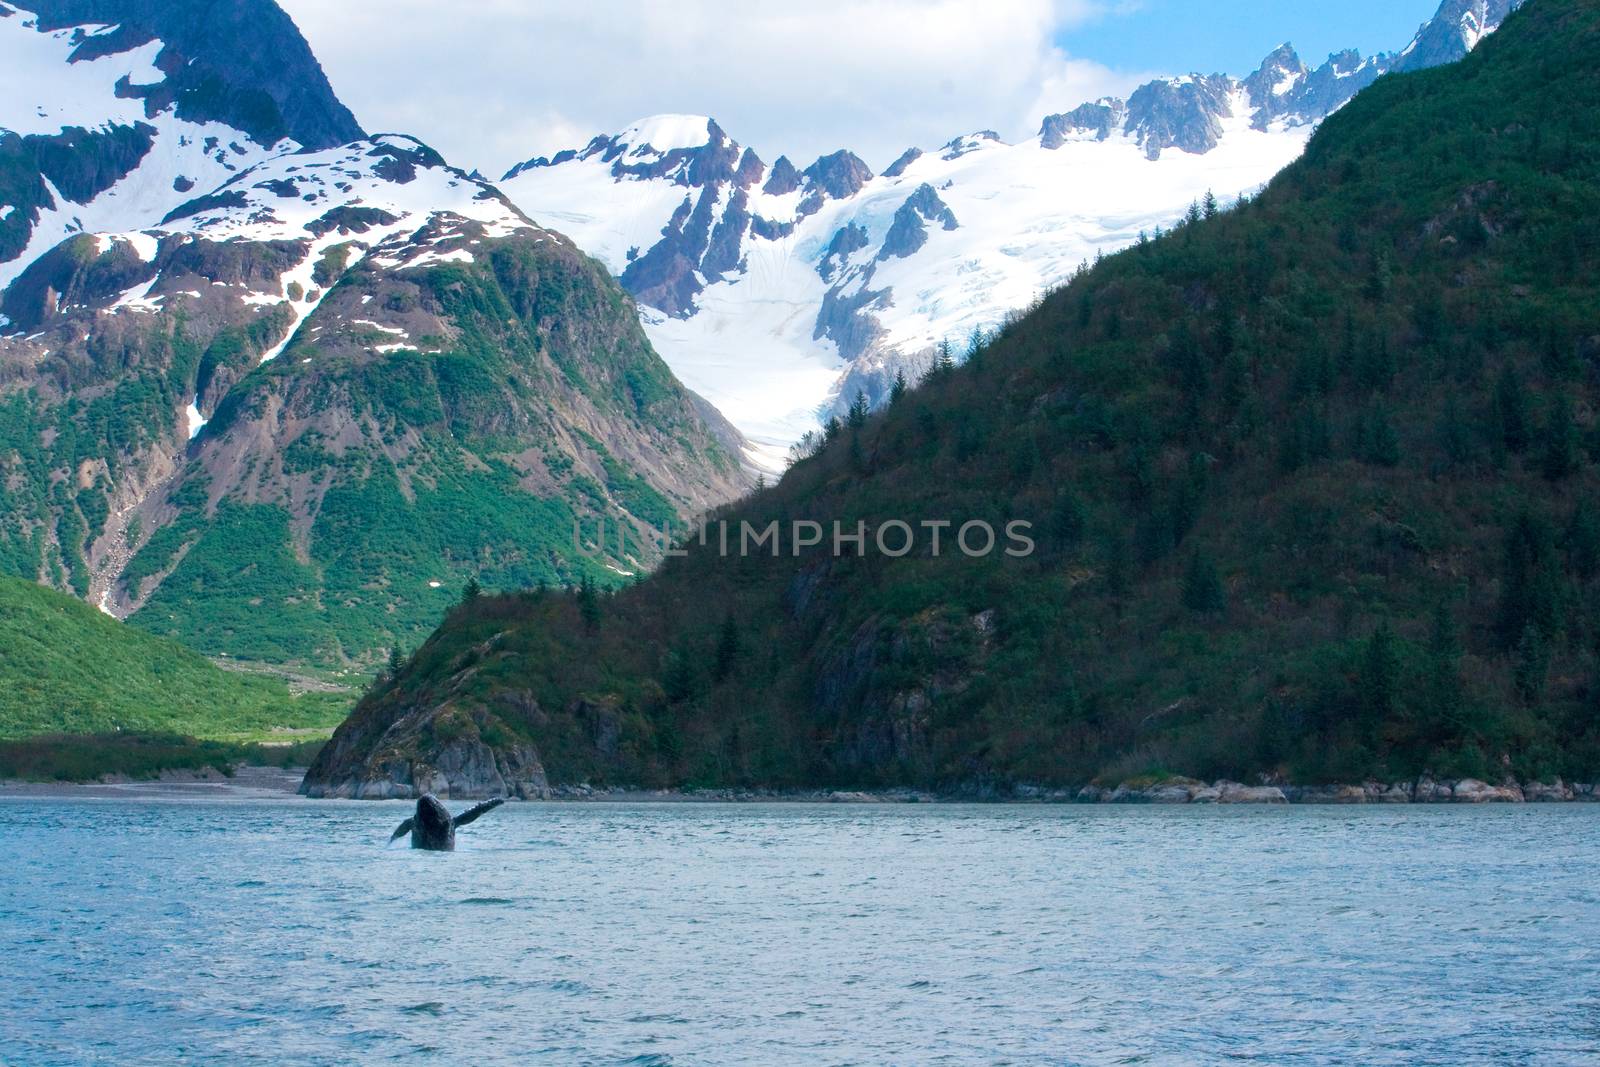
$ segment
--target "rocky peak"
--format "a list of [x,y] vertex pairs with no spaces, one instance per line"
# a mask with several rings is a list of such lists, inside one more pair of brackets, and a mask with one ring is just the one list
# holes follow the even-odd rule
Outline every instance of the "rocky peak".
[[865,228],[855,223],[849,223],[838,230],[829,244],[817,269],[819,275],[824,281],[832,282],[836,274],[854,253],[867,247],[870,242],[869,234]]
[[736,184],[742,189],[748,189],[758,184],[766,171],[766,165],[752,149],[746,148],[740,159],[733,177]]
[[1251,105],[1254,109],[1279,110],[1310,72],[1291,45],[1285,43],[1266,57],[1259,68],[1241,84]]
[[124,85],[119,91],[128,98],[143,99],[148,116],[173,108],[179,118],[198,123],[219,122],[243,132],[260,145],[271,145],[287,137],[310,149],[328,148],[365,136],[349,110],[336,98],[319,63],[289,16],[272,0],[11,0],[10,6],[36,14],[38,30],[51,31],[77,26],[113,26],[111,31],[84,35],[71,56],[73,63],[124,53],[156,40],[163,42],[155,64],[167,77],[155,85]]
[[789,194],[799,189],[802,183],[802,176],[787,156],[779,156],[773,165],[768,180],[762,191],[769,195],[780,196]]
[[1128,101],[1128,128],[1151,160],[1158,159],[1165,149],[1174,148],[1200,155],[1216,147],[1222,135],[1222,119],[1232,115],[1231,96],[1234,82],[1224,76],[1189,75],[1181,78],[1154,81],[1138,89]]
[[1120,130],[1127,118],[1127,104],[1119,99],[1107,97],[1093,103],[1086,103],[1067,113],[1047,116],[1043,121],[1039,137],[1042,147],[1049,150],[1056,150],[1069,141],[1091,139],[1103,142]]
[[927,240],[926,223],[936,222],[946,231],[956,230],[959,225],[955,215],[930,185],[923,183],[897,211],[877,258],[881,260],[909,257],[921,249]]
[[942,159],[950,161],[979,150],[987,145],[1003,143],[997,133],[992,130],[982,130],[965,136],[956,138],[944,145]]
[[922,157],[923,153],[921,149],[913,147],[908,149],[899,157],[883,172],[883,176],[889,178],[897,178],[904,174],[908,167]]
[[1462,58],[1475,47],[1482,38],[1497,28],[1509,14],[1521,6],[1524,0],[1444,0],[1435,16],[1419,30],[1418,35],[1396,60],[1392,69],[1399,71],[1418,70],[1453,62]]
[[801,214],[810,214],[819,208],[823,198],[845,199],[854,195],[874,176],[869,167],[858,157],[847,150],[842,150],[821,157],[802,173],[812,190],[801,208]]

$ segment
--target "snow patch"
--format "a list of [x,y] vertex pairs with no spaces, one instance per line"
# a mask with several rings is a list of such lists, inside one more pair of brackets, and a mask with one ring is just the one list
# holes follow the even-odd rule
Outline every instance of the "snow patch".
[[208,421],[203,417],[198,408],[199,396],[187,406],[185,413],[188,439],[192,441],[197,437]]

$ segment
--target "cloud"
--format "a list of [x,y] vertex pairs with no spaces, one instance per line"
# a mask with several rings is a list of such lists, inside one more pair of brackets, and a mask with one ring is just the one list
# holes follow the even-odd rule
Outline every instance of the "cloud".
[[1033,133],[1041,116],[1108,93],[1125,93],[1139,78],[1067,54],[1053,42],[1073,27],[1130,9],[1126,0],[811,0],[805,4],[747,0],[594,0],[580,8],[566,0],[485,0],[465,6],[426,0],[280,0],[308,37],[340,95],[370,130],[413,132],[459,164],[497,174],[515,161],[578,144],[654,112],[704,113],[769,160],[785,152],[803,164],[823,152],[849,146],[879,169],[908,145],[933,146],[974,129],[993,128],[1009,140]]

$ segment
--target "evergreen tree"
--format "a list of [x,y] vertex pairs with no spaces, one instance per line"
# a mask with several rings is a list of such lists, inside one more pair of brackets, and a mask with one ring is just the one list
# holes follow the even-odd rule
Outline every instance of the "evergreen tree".
[[1517,647],[1513,675],[1516,692],[1527,705],[1536,705],[1542,699],[1548,676],[1548,646],[1538,627],[1530,622],[1524,631]]
[[1185,607],[1198,614],[1220,614],[1226,610],[1226,591],[1214,563],[1203,553],[1196,551],[1191,557],[1185,575],[1182,591],[1182,600]]
[[1400,444],[1386,407],[1376,400],[1365,412],[1358,423],[1355,446],[1354,450],[1358,459],[1371,465],[1392,468],[1400,463]]
[[969,338],[965,361],[970,363],[978,359],[984,351],[986,339],[982,327],[974,327]]
[[1437,744],[1448,735],[1450,724],[1460,717],[1461,685],[1460,664],[1462,651],[1457,624],[1448,601],[1442,599],[1436,606],[1430,640],[1427,691],[1429,718],[1427,734],[1429,743]]
[[1552,481],[1559,481],[1573,474],[1578,469],[1580,453],[1579,431],[1574,419],[1570,400],[1564,391],[1557,391],[1551,399],[1543,434],[1542,469],[1545,477]]
[[870,412],[870,407],[868,399],[864,391],[859,390],[848,411],[847,422],[851,430],[858,431],[865,426]]
[[666,655],[662,673],[662,685],[664,693],[670,703],[680,703],[691,698],[698,689],[698,681],[691,659],[675,648]]
[[941,377],[946,376],[955,369],[955,362],[951,345],[948,339],[943,339],[939,344],[933,370],[936,375]]
[[896,404],[904,398],[909,388],[903,369],[899,369],[896,374],[890,393],[890,404]]
[[1567,526],[1563,540],[1569,567],[1580,581],[1587,582],[1593,579],[1600,570],[1600,517],[1587,498],[1580,495]]
[[391,679],[397,678],[404,668],[405,658],[399,647],[395,646],[390,650],[388,660],[388,674]]
[[601,607],[598,589],[592,578],[585,576],[580,583],[577,597],[580,616],[586,628],[591,631],[598,629],[601,622]]
[[1440,448],[1452,464],[1464,464],[1472,458],[1473,446],[1471,433],[1455,393],[1451,391],[1447,394],[1443,411],[1441,415],[1437,435]]
[[1561,591],[1561,574],[1549,531],[1544,523],[1525,510],[1519,514],[1507,536],[1503,556],[1497,627],[1502,646],[1508,650],[1516,648],[1528,626],[1534,626],[1546,642],[1555,639],[1559,630]]
[[1108,591],[1112,598],[1120,603],[1129,595],[1131,586],[1130,559],[1125,539],[1121,534],[1114,533],[1108,538],[1105,549],[1105,577]]
[[1495,406],[1501,441],[1508,452],[1519,454],[1529,445],[1531,435],[1528,399],[1520,377],[1513,366],[1508,363],[1503,368],[1497,384]]
[[1202,211],[1204,218],[1209,219],[1215,218],[1219,211],[1218,202],[1213,192],[1209,189],[1205,195],[1202,204]]
[[461,600],[462,605],[468,605],[479,599],[482,594],[482,589],[476,577],[469,578],[463,589]]
[[1050,517],[1049,532],[1056,545],[1063,551],[1075,550],[1081,543],[1087,522],[1087,510],[1081,498],[1072,488],[1066,487],[1059,491]]
[[1391,718],[1396,710],[1398,700],[1400,663],[1397,637],[1387,622],[1382,622],[1375,630],[1366,644],[1362,659],[1359,683],[1359,705],[1365,720],[1370,725],[1375,725]]
[[727,680],[733,669],[741,650],[739,628],[733,615],[730,611],[725,616],[720,632],[715,654],[713,674],[715,680],[720,683]]

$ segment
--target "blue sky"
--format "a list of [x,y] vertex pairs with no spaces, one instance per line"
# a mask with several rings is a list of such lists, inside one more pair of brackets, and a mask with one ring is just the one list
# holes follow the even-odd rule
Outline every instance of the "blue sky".
[[1309,65],[1317,66],[1331,52],[1353,47],[1368,55],[1402,48],[1417,28],[1437,11],[1439,0],[1339,0],[1312,4],[1298,0],[1141,0],[1130,13],[1105,15],[1057,35],[1055,42],[1072,55],[1118,69],[1247,74],[1277,45],[1290,40]]

